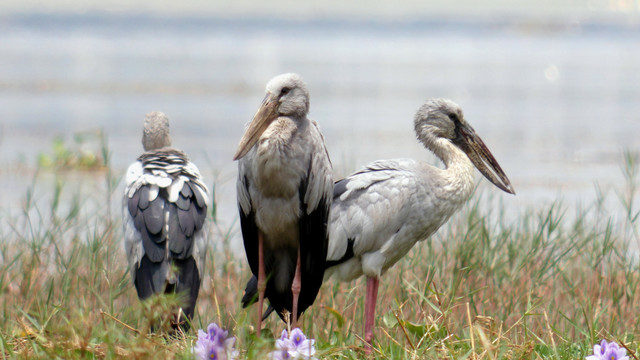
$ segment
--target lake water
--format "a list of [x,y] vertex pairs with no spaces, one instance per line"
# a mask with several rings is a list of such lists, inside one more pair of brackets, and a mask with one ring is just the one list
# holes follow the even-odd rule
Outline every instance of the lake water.
[[[51,151],[51,140],[59,134],[70,140],[74,133],[103,129],[108,135],[114,171],[122,173],[141,151],[141,124],[146,111],[163,110],[171,120],[174,145],[188,152],[212,185],[215,178],[220,220],[230,226],[236,217],[235,190],[235,163],[231,160],[245,123],[250,120],[263,97],[265,83],[274,75],[284,72],[298,72],[307,82],[311,96],[311,116],[321,124],[337,176],[349,173],[372,160],[396,157],[416,157],[436,163],[434,158],[415,141],[412,122],[414,113],[427,97],[447,97],[462,105],[468,120],[485,141],[510,178],[517,192],[516,198],[492,189],[510,209],[537,206],[561,197],[567,203],[588,203],[595,198],[594,183],[606,189],[621,189],[624,183],[621,171],[623,149],[640,150],[640,24],[637,17],[578,19],[567,17],[543,18],[479,17],[415,18],[410,21],[321,17],[311,21],[258,17],[114,13],[62,14],[16,13],[0,17],[0,162],[0,181],[4,211],[19,207],[36,164],[37,154]],[[74,183],[101,182],[94,175],[74,175]]]

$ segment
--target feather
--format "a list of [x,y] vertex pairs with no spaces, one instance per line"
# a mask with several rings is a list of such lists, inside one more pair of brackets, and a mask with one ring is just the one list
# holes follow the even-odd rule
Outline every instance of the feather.
[[148,191],[149,197],[149,202],[153,202],[157,197],[159,193],[159,189],[158,186],[152,185],[150,186],[149,187],[149,193]]
[[195,184],[190,182],[186,183],[190,186],[199,207],[206,207],[207,203],[205,199],[206,194],[203,194],[202,190]]
[[193,194],[193,192],[191,190],[191,188],[187,182],[185,182],[180,192],[183,197],[188,198],[192,196]]
[[191,205],[191,201],[190,198],[180,195],[175,202],[176,205],[182,210],[188,210]]
[[125,201],[127,202],[127,206],[129,213],[132,217],[136,216],[138,211],[139,197],[139,192],[135,192],[133,196],[130,198],[125,197]]
[[192,236],[195,229],[195,219],[191,210],[194,206],[192,203],[189,210],[183,210],[178,207],[178,217],[180,228],[185,235],[189,237]]
[[139,189],[138,194],[139,192],[139,200],[138,205],[139,209],[144,210],[149,206],[150,202],[149,192],[149,188],[148,186],[144,186]]
[[178,220],[178,210],[176,206],[170,203],[169,208],[169,224],[168,238],[170,239],[169,246],[172,258],[183,259],[187,258],[190,255],[193,242],[191,238],[187,237],[180,227]]
[[163,230],[164,226],[164,199],[157,199],[152,201],[147,209],[142,210],[144,217],[146,230],[151,234],[157,235]]
[[180,194],[180,190],[183,188],[185,180],[189,180],[186,177],[182,176],[178,176],[169,187],[168,190],[168,201],[174,203],[178,200]]
[[146,256],[142,258],[140,265],[136,270],[136,274],[134,283],[138,294],[138,297],[143,300],[154,294],[162,293],[164,290],[166,281],[165,280],[168,269],[168,262],[166,261],[156,262],[152,261]]
[[[254,275],[258,276],[258,234],[262,232],[264,239],[264,262],[267,279],[265,296],[278,314],[283,318],[283,311],[293,311],[291,287],[299,251],[301,258],[301,289],[298,305],[298,315],[302,314],[315,300],[322,282],[327,244],[328,211],[332,200],[331,194],[333,187],[331,163],[318,124],[308,119],[305,110],[294,115],[281,115],[270,122],[259,136],[260,140],[245,148],[239,147],[237,154],[238,162],[237,195],[243,239],[248,262]],[[291,96],[299,97],[297,104],[307,104],[306,91],[294,80],[295,85],[289,87]],[[268,95],[256,116],[267,116],[268,106],[275,103]],[[253,137],[252,122],[240,144],[248,143],[246,139]],[[267,87],[272,94],[280,94],[280,86],[271,84]],[[285,75],[282,79],[298,79],[295,75]]]

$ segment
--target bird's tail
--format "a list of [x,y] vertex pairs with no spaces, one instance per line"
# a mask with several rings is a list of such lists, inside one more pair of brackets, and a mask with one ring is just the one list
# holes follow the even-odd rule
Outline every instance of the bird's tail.
[[182,309],[187,318],[191,320],[193,317],[200,287],[201,281],[195,259],[193,257],[189,257],[184,260],[174,259],[173,264],[175,268],[177,277],[177,282],[175,286],[175,292],[180,293],[184,293],[186,296],[186,304]]
[[[242,307],[246,308],[257,302],[258,298],[257,278],[254,276],[252,276],[247,283],[242,299],[241,298]],[[263,314],[262,321],[266,320],[271,313],[274,312],[274,309],[270,304]]]
[[160,262],[152,262],[146,255],[141,258],[139,266],[134,270],[136,271],[134,283],[137,291],[138,297],[142,300],[149,298],[152,295],[161,293],[165,291],[166,281],[166,276],[169,266],[168,262],[164,260]]

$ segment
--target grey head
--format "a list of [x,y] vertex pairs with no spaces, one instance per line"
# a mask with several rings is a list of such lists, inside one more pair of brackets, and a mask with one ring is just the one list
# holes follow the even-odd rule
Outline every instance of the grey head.
[[142,141],[143,145],[145,151],[149,151],[171,146],[171,140],[169,128],[169,121],[167,117],[164,113],[158,111],[148,112],[145,116]]
[[304,119],[308,113],[309,109],[309,94],[305,83],[300,76],[294,73],[287,73],[276,76],[267,83],[265,97],[260,107],[255,114],[252,121],[242,137],[233,160],[241,159],[255,144],[270,124],[276,119],[281,116],[285,116],[297,119]]
[[496,186],[507,193],[515,194],[513,187],[498,163],[482,140],[468,123],[465,118],[462,110],[459,105],[448,99],[429,99],[417,111],[414,120],[415,132],[420,141],[442,159],[446,158],[447,147],[440,145],[440,141],[448,141],[465,153],[477,169],[490,181]]

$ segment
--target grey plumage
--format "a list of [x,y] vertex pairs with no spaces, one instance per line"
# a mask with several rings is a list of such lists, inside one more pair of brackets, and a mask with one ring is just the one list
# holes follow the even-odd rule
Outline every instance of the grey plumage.
[[[272,79],[267,85],[267,94],[253,120],[247,128],[236,153],[239,169],[237,188],[241,225],[247,258],[252,271],[257,277],[260,272],[259,262],[263,261],[267,277],[265,295],[282,318],[284,311],[292,312],[293,322],[314,301],[322,282],[327,248],[327,234],[328,212],[331,204],[332,178],[331,165],[322,135],[316,122],[308,119],[309,99],[306,86],[297,74],[283,74]],[[301,265],[301,288],[296,312],[292,291],[297,260]],[[260,254],[260,242],[265,250]]]
[[353,258],[327,270],[327,277],[334,274],[342,280],[348,281],[362,275],[379,277],[410,250],[416,242],[426,239],[448,220],[469,198],[473,189],[473,167],[478,168],[487,179],[506,192],[515,193],[506,176],[482,141],[466,121],[460,107],[451,101],[443,99],[433,99],[427,101],[416,113],[414,124],[418,140],[437,155],[445,164],[444,169],[432,166],[425,162],[411,159],[397,159],[376,161],[359,171],[336,183],[330,223],[330,241],[327,261],[342,259],[347,251],[349,242],[353,242]]
[[[414,125],[418,140],[444,163],[445,169],[432,166],[425,162],[411,159],[397,159],[376,161],[335,184],[330,219],[330,235],[325,280],[332,275],[343,281],[349,281],[363,275],[368,276],[365,339],[369,344],[372,338],[373,313],[379,278],[418,242],[426,239],[438,230],[471,196],[473,189],[474,166],[490,181],[505,192],[515,194],[510,182],[486,146],[465,119],[460,107],[451,101],[444,99],[434,99],[426,101],[415,114]],[[254,291],[251,281],[245,291],[247,300]]]
[[206,224],[207,206],[209,195],[197,168],[182,151],[170,147],[169,124],[167,117],[160,112],[152,112],[145,116],[143,136],[143,145],[146,151],[127,170],[125,189],[123,200],[123,223],[125,235],[125,248],[128,258],[132,279],[140,299],[145,299],[154,294],[166,292],[188,292],[188,303],[182,308],[188,318],[192,318],[203,273],[207,237]]

